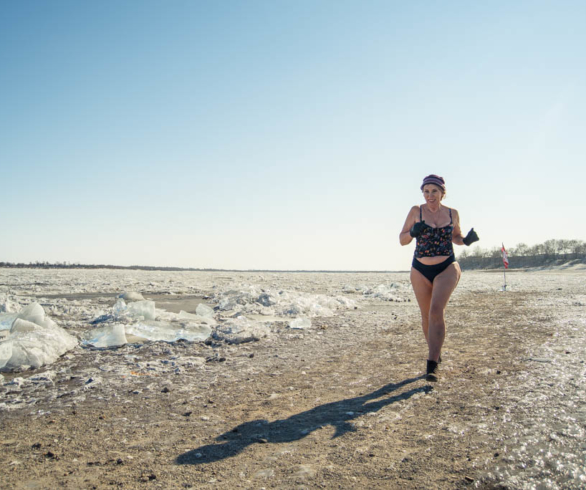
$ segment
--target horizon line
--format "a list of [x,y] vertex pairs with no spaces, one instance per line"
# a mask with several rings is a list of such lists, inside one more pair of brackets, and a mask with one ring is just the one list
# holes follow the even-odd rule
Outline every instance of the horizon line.
[[54,263],[20,263],[0,262],[0,268],[6,268],[57,269],[110,269],[133,270],[167,271],[170,272],[182,271],[193,272],[249,272],[282,273],[399,273],[410,272],[407,270],[348,270],[314,269],[233,269],[211,268],[195,268],[168,266],[152,266],[134,265],[126,266],[102,264],[78,264]]

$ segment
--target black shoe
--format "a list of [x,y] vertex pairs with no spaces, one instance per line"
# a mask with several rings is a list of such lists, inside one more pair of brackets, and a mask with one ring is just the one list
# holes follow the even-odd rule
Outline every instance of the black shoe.
[[438,362],[430,360],[427,361],[426,380],[432,382],[436,382],[438,381],[439,371],[438,366]]

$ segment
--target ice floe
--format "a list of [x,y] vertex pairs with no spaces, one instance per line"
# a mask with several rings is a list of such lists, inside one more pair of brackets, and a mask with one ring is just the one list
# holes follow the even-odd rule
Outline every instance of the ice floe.
[[0,370],[10,370],[27,366],[34,368],[53,363],[57,358],[78,345],[77,339],[61,328],[52,320],[46,316],[43,307],[37,303],[32,303],[18,313],[11,326],[9,335],[0,344]]
[[143,295],[139,292],[131,291],[119,295],[119,297],[127,302],[136,301],[144,301],[145,299]]
[[196,341],[206,340],[212,333],[211,324],[215,326],[216,322],[209,312],[213,313],[213,309],[204,305],[197,310],[206,316],[182,311],[178,314],[155,308],[155,301],[145,300],[137,301],[127,305],[123,298],[119,298],[112,308],[112,315],[101,315],[90,323],[102,326],[86,331],[83,337],[84,344],[89,344],[95,347],[104,348],[121,346],[129,342],[161,341],[172,342],[179,340]]
[[372,287],[365,285],[353,286],[348,284],[343,287],[343,292],[348,293],[357,293],[362,294],[364,298],[375,299],[385,301],[403,302],[408,300],[405,293],[405,286],[398,283],[391,283],[389,284],[382,284]]
[[[10,296],[17,289],[19,296],[37,297],[37,293],[50,293],[52,297],[41,301],[70,333],[65,332],[72,339],[76,335],[84,345],[99,348],[114,348],[130,343],[191,341],[196,342],[211,339],[234,344],[258,340],[283,333],[288,329],[299,330],[312,329],[312,318],[334,316],[344,310],[359,308],[361,299],[401,301],[399,286],[395,284],[337,288],[323,288],[323,283],[316,282],[314,287],[281,289],[279,274],[251,276],[257,283],[239,282],[238,275],[192,275],[182,274],[105,271],[58,271],[49,278],[44,272],[32,271],[28,282],[23,282],[18,274],[10,278],[13,289],[0,288],[0,338],[5,358],[14,338],[10,328],[18,317],[43,327],[57,327],[38,303],[30,304],[22,310],[18,300]],[[206,297],[208,304],[200,302],[195,310],[172,312],[158,307],[151,295]],[[6,360],[6,365],[17,367],[16,362]],[[197,277],[199,281],[190,283],[186,278]],[[26,363],[21,365],[37,365],[40,361]],[[212,282],[201,281],[201,278],[213,278]],[[359,297],[350,297],[349,293],[360,293]],[[98,305],[110,303],[106,310]],[[48,356],[42,363],[51,362]]]
[[306,317],[299,317],[289,322],[289,327],[293,329],[306,329],[310,328],[312,324],[310,319]]
[[277,291],[264,289],[257,285],[247,285],[236,289],[230,289],[216,293],[214,299],[218,304],[219,310],[223,312],[230,311],[235,313],[250,314],[260,314],[287,317],[296,316],[321,317],[332,317],[337,310],[348,309],[353,309],[357,307],[356,301],[340,295],[334,296],[293,291],[281,290]]

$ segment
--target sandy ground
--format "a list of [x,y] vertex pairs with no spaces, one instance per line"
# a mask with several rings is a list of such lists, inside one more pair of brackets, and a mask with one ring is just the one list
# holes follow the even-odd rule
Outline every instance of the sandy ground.
[[[69,488],[403,488],[523,488],[539,481],[553,488],[585,488],[578,470],[571,473],[540,466],[539,458],[518,449],[525,443],[519,435],[531,420],[545,421],[527,432],[545,452],[557,447],[571,454],[565,458],[583,466],[586,449],[582,437],[586,427],[584,349],[586,302],[584,272],[564,273],[547,272],[510,274],[510,291],[501,292],[502,274],[465,273],[447,311],[448,332],[438,384],[423,380],[426,352],[415,300],[404,302],[361,301],[359,309],[345,311],[331,318],[315,318],[311,329],[238,345],[219,342],[129,345],[112,349],[79,348],[48,367],[22,373],[5,373],[0,398],[8,405],[0,413],[0,487],[4,489]],[[182,294],[159,299],[167,308],[194,306],[202,297]],[[563,410],[574,422],[557,430],[553,423]],[[554,386],[564,391],[555,405],[549,396]],[[328,276],[328,285],[349,279]],[[392,276],[408,285],[407,273]],[[569,375],[555,382],[556,373],[569,371]],[[297,286],[306,279],[296,275]],[[17,376],[25,381],[10,384]]]

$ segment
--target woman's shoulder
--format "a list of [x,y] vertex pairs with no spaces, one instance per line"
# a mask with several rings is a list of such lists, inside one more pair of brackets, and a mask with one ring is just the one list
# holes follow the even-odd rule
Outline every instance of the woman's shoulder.
[[415,214],[419,215],[420,210],[421,206],[419,205],[414,205],[410,210],[409,215],[415,215]]
[[454,208],[448,207],[448,209],[453,218],[458,219],[459,219],[459,215],[458,211]]

